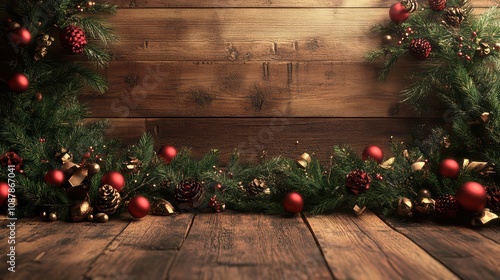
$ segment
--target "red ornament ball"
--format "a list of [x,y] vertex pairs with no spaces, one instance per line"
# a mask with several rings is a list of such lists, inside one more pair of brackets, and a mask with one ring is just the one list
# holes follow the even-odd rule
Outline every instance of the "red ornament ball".
[[487,201],[487,194],[485,188],[480,184],[476,182],[470,181],[465,183],[461,186],[457,192],[456,197],[458,205],[464,209],[471,212],[479,212],[484,209]]
[[374,160],[378,163],[380,164],[383,160],[383,152],[381,148],[377,146],[373,145],[370,145],[363,150],[362,157],[363,160],[373,159]]
[[123,175],[119,172],[115,171],[112,171],[107,173],[102,177],[101,182],[101,186],[106,184],[110,185],[118,191],[118,192],[122,190],[122,189],[125,185],[125,179]]
[[9,186],[6,182],[0,182],[0,207],[3,207],[4,204],[8,198],[9,192],[10,187]]
[[405,21],[409,18],[410,13],[405,9],[404,5],[399,2],[392,5],[389,11],[389,15],[391,19],[394,23],[401,23]]
[[19,73],[15,73],[8,81],[8,85],[9,89],[17,93],[22,93],[29,89],[29,82],[28,78],[24,75]]
[[55,170],[51,170],[45,174],[44,179],[46,183],[51,185],[60,186],[66,181],[65,176],[63,171],[58,169],[53,169]]
[[22,27],[15,30],[10,34],[10,38],[12,42],[16,45],[21,46],[26,46],[30,43],[31,39],[31,34],[28,29]]
[[142,196],[136,196],[129,201],[128,207],[128,211],[132,217],[137,218],[141,218],[145,216],[149,213],[150,209],[150,203],[147,198],[146,198]]
[[301,212],[303,210],[304,202],[302,197],[299,193],[295,192],[289,192],[285,197],[283,203],[284,210],[289,213],[294,214]]
[[174,146],[170,146],[166,145],[168,146],[163,146],[158,153],[160,157],[164,160],[166,164],[170,164],[177,154],[177,151]]
[[445,159],[443,160],[442,160],[439,166],[439,174],[443,177],[454,179],[459,175],[460,171],[460,166],[458,162],[453,159]]

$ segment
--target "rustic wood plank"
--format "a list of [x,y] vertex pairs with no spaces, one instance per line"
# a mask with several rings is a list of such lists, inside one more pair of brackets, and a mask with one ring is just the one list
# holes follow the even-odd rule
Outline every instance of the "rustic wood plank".
[[2,269],[0,272],[0,278],[6,277],[6,279],[29,279],[43,275],[50,276],[51,279],[77,279],[81,278],[93,260],[103,253],[104,249],[127,225],[130,220],[119,220],[105,224],[87,223],[71,223],[60,221],[52,223],[36,221],[31,221],[25,222],[21,220],[19,221],[24,224],[16,232],[16,254],[17,258],[16,267],[16,273],[11,273],[7,274],[7,270]]
[[[122,41],[115,50],[115,60],[187,60],[198,61],[215,60],[236,61],[263,60],[314,60],[361,61],[368,50],[372,49],[376,42],[380,42],[381,38],[368,38],[371,25],[388,20],[387,9],[352,8],[348,9],[252,9],[141,9],[139,13],[134,9],[119,9],[117,16],[110,18],[110,24],[115,27]],[[353,21],[354,18],[363,18],[363,21]]]
[[91,269],[84,275],[89,279],[139,279],[147,275],[149,279],[165,279],[171,263],[174,257],[181,246],[192,222],[193,217],[192,213],[173,216],[147,216],[139,220],[132,221],[125,230],[119,234],[113,242],[108,246],[100,257],[93,262]]
[[495,220],[490,222],[490,223],[483,227],[479,227],[475,229],[478,233],[489,239],[490,239],[495,242],[500,244],[500,222],[499,220]]
[[392,229],[370,211],[365,211],[361,217],[341,213],[337,213],[329,215],[307,216],[307,220],[319,243],[327,261],[336,279],[426,279],[430,277],[434,279],[458,279],[454,274],[436,260],[431,257],[422,249],[405,237]]
[[[119,44],[113,47],[115,60],[162,61],[182,60],[197,61],[237,61],[241,62],[269,60],[291,61],[350,61],[363,62],[366,53],[382,43],[382,36],[371,33],[371,26],[390,21],[387,8],[324,8],[318,9],[255,8],[239,9],[120,9],[118,15],[110,19],[112,25],[121,39]],[[482,13],[484,9],[476,8],[474,13]]]
[[312,236],[300,217],[288,218],[258,214],[240,214],[228,212],[216,215],[212,214],[197,214],[189,234],[176,259],[169,273],[169,279],[331,279],[331,275],[321,254]]
[[[283,0],[250,0],[246,1],[232,0],[172,0],[168,1],[160,0],[110,0],[106,2],[117,5],[121,8],[150,8],[159,7],[163,8],[172,7],[252,7],[321,7],[389,7],[395,2],[392,0],[381,0],[377,1],[369,0],[297,0],[293,1]],[[472,4],[477,7],[488,7],[497,4],[499,1],[491,0],[471,0]]]
[[88,93],[80,99],[89,105],[93,117],[117,117],[121,118],[140,117],[201,117],[246,116],[269,117],[278,114],[286,116],[311,117],[413,117],[417,115],[405,105],[400,105],[399,91],[403,89],[406,81],[404,77],[412,71],[412,64],[404,64],[398,67],[384,84],[377,81],[377,65],[345,62],[297,62],[293,63],[273,62],[232,63],[220,62],[208,63],[188,62],[113,62],[105,73],[109,82],[109,92],[104,95]]
[[243,161],[257,161],[265,150],[268,156],[282,155],[293,158],[307,151],[323,161],[327,161],[332,154],[332,147],[337,144],[348,144],[356,151],[360,152],[369,144],[378,144],[386,151],[386,156],[390,158],[390,136],[394,136],[395,141],[406,140],[413,126],[425,120],[403,119],[345,119],[323,118],[261,118],[257,119],[239,118],[228,119],[220,118],[163,118],[165,119],[148,119],[147,128],[154,136],[158,145],[173,145],[179,147],[191,147],[194,156],[198,157],[206,153],[212,148],[220,149],[222,162],[226,163],[235,148],[239,151]]
[[495,242],[486,238],[474,230],[464,227],[449,225],[439,225],[431,222],[415,223],[404,223],[389,218],[388,222],[394,229],[403,234],[412,240],[456,274],[463,279],[497,279],[500,274],[500,259],[496,256],[500,256],[500,246]]
[[[110,121],[105,131],[105,136],[111,139],[119,139],[123,145],[131,145],[137,143],[138,140],[146,130],[146,118],[111,118],[106,120]],[[87,118],[83,120],[85,123],[103,120],[98,118]]]

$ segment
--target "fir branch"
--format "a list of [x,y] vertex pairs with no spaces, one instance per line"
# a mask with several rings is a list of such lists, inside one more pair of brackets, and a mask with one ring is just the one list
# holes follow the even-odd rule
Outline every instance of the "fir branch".
[[112,55],[108,51],[101,48],[92,44],[87,44],[84,50],[84,52],[90,61],[94,62],[97,67],[99,68],[103,68],[108,66],[108,62],[112,59]]
[[113,29],[105,25],[103,19],[95,16],[83,17],[79,17],[73,16],[70,20],[76,25],[84,29],[86,33],[90,38],[99,40],[104,46],[106,46],[112,43],[117,43],[118,37],[114,34]]

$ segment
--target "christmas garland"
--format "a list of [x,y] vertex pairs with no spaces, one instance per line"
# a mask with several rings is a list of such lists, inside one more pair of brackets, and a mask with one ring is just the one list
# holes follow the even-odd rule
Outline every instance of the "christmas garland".
[[83,53],[102,67],[110,57],[104,47],[115,38],[99,16],[113,13],[116,7],[90,2],[64,0],[42,1],[5,1],[0,8],[12,17],[3,25],[1,37],[13,52],[9,76],[1,90],[1,136],[0,207],[4,207],[9,217],[41,214],[49,221],[60,219],[76,221],[91,220],[103,222],[125,210],[138,219],[148,214],[169,215],[179,211],[201,211],[207,207],[218,213],[227,208],[241,211],[274,214],[295,214],[305,210],[317,214],[352,209],[360,215],[366,207],[383,215],[395,214],[405,218],[418,217],[435,217],[441,220],[483,224],[500,214],[500,190],[496,187],[500,144],[498,130],[500,110],[498,77],[499,57],[489,46],[500,39],[498,14],[494,8],[480,17],[474,17],[467,7],[457,1],[430,1],[429,8],[418,9],[418,1],[404,1],[391,6],[390,17],[393,22],[375,27],[376,31],[384,35],[385,45],[368,55],[368,61],[386,58],[380,77],[385,77],[398,58],[407,54],[426,63],[414,75],[414,83],[403,93],[406,101],[418,106],[426,95],[434,94],[450,107],[454,117],[451,131],[440,128],[417,131],[411,143],[392,143],[392,158],[387,158],[378,146],[368,146],[360,156],[347,146],[334,146],[329,163],[323,164],[305,152],[296,159],[277,157],[254,164],[241,163],[236,151],[228,163],[219,162],[219,150],[212,150],[199,160],[191,158],[189,150],[166,146],[156,152],[152,135],[146,134],[136,144],[123,150],[118,142],[103,138],[104,123],[81,124],[86,111],[76,100],[76,96],[84,83],[104,92],[105,85],[100,77],[78,63],[66,63],[50,60],[47,54],[50,46],[55,40],[51,34],[59,31],[61,44],[67,51],[76,55]]

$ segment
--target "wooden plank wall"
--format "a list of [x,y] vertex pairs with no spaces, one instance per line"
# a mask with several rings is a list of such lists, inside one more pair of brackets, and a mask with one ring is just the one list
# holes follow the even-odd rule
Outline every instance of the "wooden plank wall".
[[[406,85],[405,73],[409,73],[416,62],[405,58],[384,84],[376,81],[377,65],[364,63],[364,55],[381,43],[381,38],[370,33],[370,26],[390,19],[387,12],[393,0],[298,0],[294,1],[276,0],[109,0],[119,6],[118,14],[110,20],[122,40],[113,48],[114,60],[103,73],[109,79],[110,89],[107,95],[85,94],[82,100],[90,105],[92,118],[111,118],[109,136],[122,138],[128,145],[144,131],[149,131],[157,137],[159,145],[167,144],[192,147],[194,154],[200,155],[212,148],[220,148],[225,160],[234,148],[239,148],[244,158],[253,162],[264,150],[269,155],[281,154],[294,157],[305,151],[313,152],[323,159],[329,158],[333,144],[350,144],[359,152],[368,144],[377,144],[388,150],[390,136],[404,140],[411,128],[422,120],[408,108],[399,104],[398,92]],[[492,0],[472,0],[475,7],[489,7],[496,3]],[[442,120],[438,114],[431,117]]]

